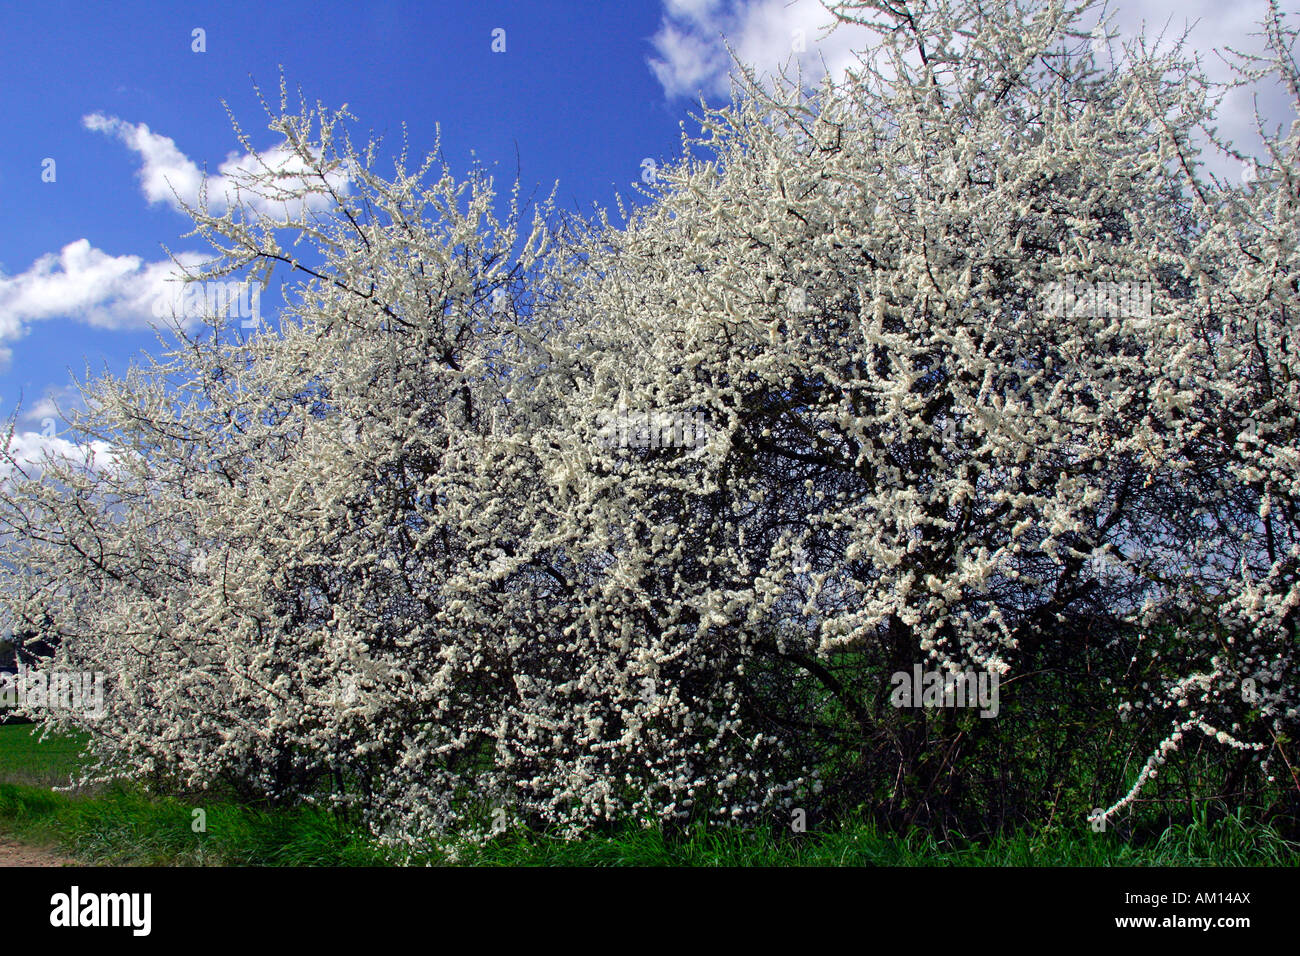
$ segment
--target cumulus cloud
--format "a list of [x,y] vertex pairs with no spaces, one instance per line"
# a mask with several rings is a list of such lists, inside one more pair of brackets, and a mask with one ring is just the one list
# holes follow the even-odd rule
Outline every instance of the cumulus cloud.
[[53,460],[80,468],[111,472],[119,463],[118,453],[109,443],[99,440],[81,444],[45,431],[15,431],[8,445],[7,455],[0,457],[0,479],[9,478],[19,469],[32,478],[45,470]]
[[74,385],[65,385],[57,388],[52,386],[47,388],[40,398],[22,410],[21,420],[28,423],[39,423],[44,426],[47,420],[59,421],[75,411],[84,408],[85,402],[81,390]]
[[[20,471],[31,478],[45,473],[52,462],[60,466],[111,474],[122,462],[122,449],[102,440],[76,442],[65,436],[71,434],[64,425],[69,415],[86,409],[86,396],[75,385],[66,385],[59,388],[50,387],[33,405],[15,411],[10,417],[15,432],[8,442],[6,453],[0,455],[0,482],[14,477]],[[19,422],[34,426],[19,431]]]
[[[209,175],[179,149],[172,138],[153,132],[145,123],[131,124],[115,116],[93,113],[83,117],[84,128],[114,136],[141,158],[139,176],[142,192],[150,203],[165,202],[178,211],[184,212],[184,205],[197,207],[201,188],[206,178],[209,211],[219,215],[238,203],[259,215],[297,217],[305,210],[322,210],[330,207],[334,201],[327,192],[316,191],[301,199],[286,201],[280,194],[281,189],[300,188],[305,182],[315,190],[322,190],[325,186],[317,180],[303,180],[308,166],[291,150],[277,147],[262,152],[259,159],[251,154],[230,153],[220,165],[218,175]],[[336,194],[348,195],[350,181],[346,172],[341,169],[326,178]],[[253,184],[250,177],[264,174],[269,168],[278,178],[277,185]]]
[[856,61],[852,51],[864,48],[873,35],[867,29],[845,25],[829,33],[834,18],[818,0],[666,0],[662,25],[651,41],[658,55],[648,62],[668,97],[723,96],[729,92],[733,61],[727,45],[741,62],[755,68],[760,75],[772,76],[781,69],[801,70],[806,82],[816,81],[828,71],[837,76]]
[[[105,329],[140,329],[149,327],[160,314],[159,303],[174,303],[181,294],[180,271],[172,261],[147,262],[135,255],[114,256],[94,247],[84,237],[65,246],[57,253],[49,253],[36,260],[25,272],[12,276],[0,275],[0,343],[21,338],[29,322],[64,317]],[[196,267],[206,259],[198,253],[182,253],[177,257],[186,267]],[[8,360],[10,349],[0,344],[0,358]]]

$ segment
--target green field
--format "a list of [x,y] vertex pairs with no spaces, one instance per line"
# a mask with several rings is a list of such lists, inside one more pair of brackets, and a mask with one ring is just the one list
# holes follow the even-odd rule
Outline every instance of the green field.
[[[1115,833],[1093,833],[1084,826],[1017,835],[966,845],[939,841],[920,830],[899,838],[865,825],[797,835],[769,830],[698,830],[683,838],[670,840],[657,830],[633,829],[570,843],[535,833],[508,832],[485,846],[460,846],[453,858],[461,865],[550,866],[663,866],[829,866],[1230,866],[1297,865],[1300,849],[1271,829],[1231,817],[1168,828],[1128,842]],[[336,866],[450,863],[449,855],[434,849],[403,861],[385,854],[359,830],[316,808],[261,810],[228,801],[153,796],[134,785],[116,785],[78,794],[51,791],[76,768],[83,740],[62,738],[38,741],[29,725],[0,726],[0,833],[62,852],[87,863],[111,865],[203,865]],[[204,810],[206,831],[194,832],[195,809]]]

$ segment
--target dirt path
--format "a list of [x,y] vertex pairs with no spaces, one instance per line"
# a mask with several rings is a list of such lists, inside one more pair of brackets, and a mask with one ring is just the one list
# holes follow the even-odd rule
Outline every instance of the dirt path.
[[7,837],[0,836],[0,867],[52,867],[70,865],[77,865],[75,861],[48,850],[16,842]]

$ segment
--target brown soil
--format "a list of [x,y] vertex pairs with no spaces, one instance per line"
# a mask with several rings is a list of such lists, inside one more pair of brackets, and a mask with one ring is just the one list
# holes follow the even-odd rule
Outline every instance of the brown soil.
[[0,867],[49,867],[77,865],[75,861],[46,849],[16,842],[7,837],[0,836]]

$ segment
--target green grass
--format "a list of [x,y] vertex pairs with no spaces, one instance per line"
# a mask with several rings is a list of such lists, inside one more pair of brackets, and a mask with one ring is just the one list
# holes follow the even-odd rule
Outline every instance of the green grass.
[[1231,818],[1208,826],[1201,824],[1170,828],[1146,846],[1136,847],[1114,834],[1095,834],[1083,827],[1075,831],[1058,830],[1037,834],[1019,834],[982,843],[950,845],[918,830],[904,837],[882,833],[869,824],[847,826],[833,832],[796,837],[764,830],[723,830],[695,832],[683,840],[667,840],[659,830],[628,830],[613,837],[593,837],[571,844],[530,833],[502,837],[484,847],[461,852],[460,863],[508,866],[896,866],[1237,866],[1294,865],[1300,861],[1300,852],[1271,829],[1253,827]]
[[[983,842],[943,842],[919,830],[900,838],[861,823],[830,832],[797,835],[775,830],[697,830],[674,840],[657,829],[629,828],[571,843],[539,833],[511,831],[482,846],[460,846],[454,860],[461,865],[502,866],[1219,866],[1297,865],[1300,849],[1268,827],[1250,823],[1239,815],[1153,832],[1139,844],[1113,832],[1093,833],[1082,821],[1078,827],[1017,834]],[[39,743],[27,726],[0,726],[0,832],[30,843],[49,846],[90,864],[121,865],[365,866],[395,863],[362,832],[315,808],[260,810],[227,800],[153,796],[134,785],[116,785],[78,794],[50,791],[51,782],[64,783],[75,768],[82,741],[63,737]],[[449,862],[445,854],[432,849],[406,862],[437,865]],[[194,832],[194,809],[205,811],[206,832]]]
[[[918,831],[902,839],[863,825],[823,834],[787,835],[765,830],[700,831],[672,840],[656,829],[635,829],[569,842],[535,833],[508,833],[483,846],[461,846],[456,862],[464,865],[505,866],[1221,866],[1297,865],[1298,850],[1271,830],[1231,818],[1171,828],[1145,846],[1138,847],[1113,834],[1058,830],[1035,835],[1020,834],[981,844],[957,845],[941,843]],[[51,846],[86,862],[109,865],[375,866],[396,862],[361,833],[317,809],[258,810],[229,802],[206,805],[206,832],[196,833],[191,827],[196,802],[148,795],[134,787],[117,785],[90,796],[73,796],[26,785],[0,784],[0,830],[25,841]],[[432,851],[409,860],[413,863],[447,864],[445,855]]]
[[43,741],[39,739],[39,730],[35,724],[0,724],[0,782],[27,784],[47,787],[68,785],[71,776],[81,767],[80,756],[86,743],[86,735],[50,735]]
[[[66,785],[81,766],[86,736],[49,735],[42,741],[32,725],[0,725],[0,832],[37,845],[48,846],[86,862],[107,865],[381,865],[389,860],[363,833],[347,828],[327,812],[311,809],[263,811],[224,801],[151,796],[137,785],[116,784],[82,793],[56,792],[49,788]],[[204,833],[193,830],[196,808],[206,813]]]
[[[0,831],[26,841],[55,848],[85,862],[103,865],[164,865],[187,866],[220,865],[309,866],[381,865],[387,862],[382,852],[371,846],[364,834],[344,826],[327,813],[312,809],[262,811],[227,803],[212,804],[151,796],[132,786],[111,786],[92,796],[72,796],[29,786],[0,783]],[[206,832],[194,832],[194,809],[204,809]]]

